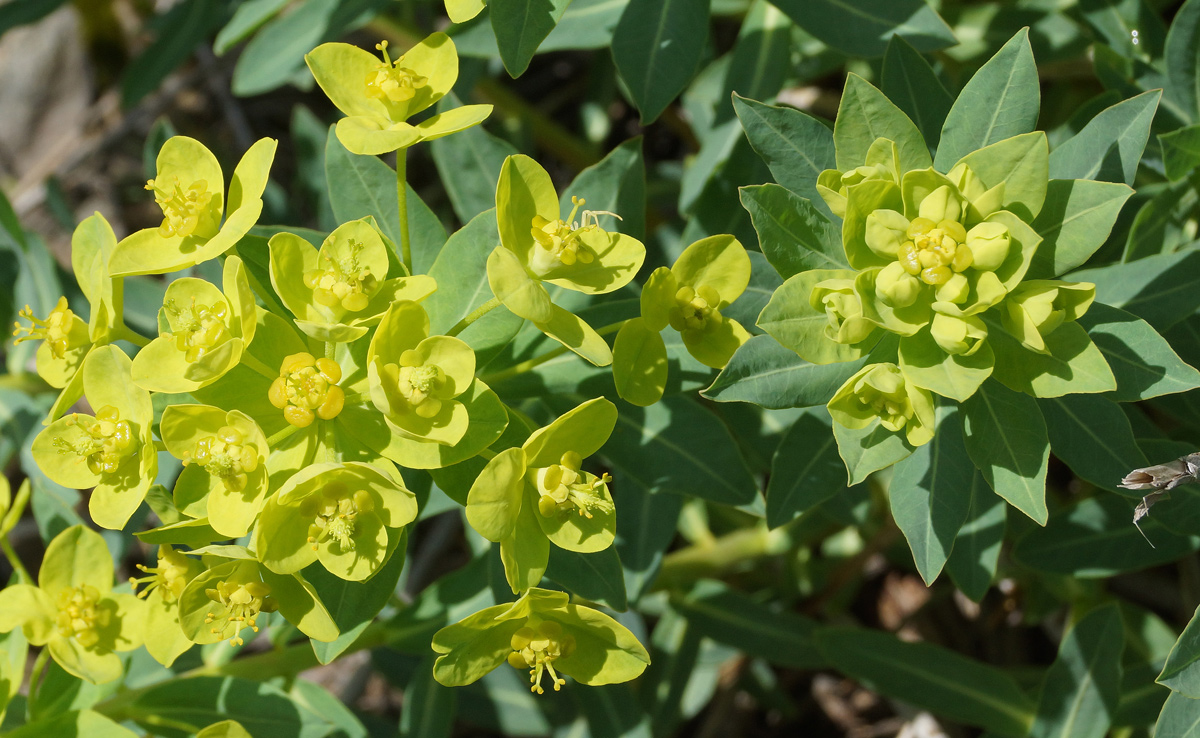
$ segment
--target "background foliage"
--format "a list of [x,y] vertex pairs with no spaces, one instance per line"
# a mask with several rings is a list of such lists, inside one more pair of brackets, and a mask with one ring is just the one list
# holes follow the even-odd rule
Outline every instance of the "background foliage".
[[[156,735],[187,735],[180,727],[236,717],[256,736],[491,734],[597,736],[892,734],[932,719],[949,735],[1197,735],[1200,577],[1200,496],[1183,486],[1155,506],[1139,531],[1130,523],[1137,498],[1115,487],[1125,471],[1197,451],[1200,344],[1196,165],[1200,163],[1200,1],[1030,0],[1023,2],[764,0],[492,0],[476,20],[448,28],[464,60],[456,97],[497,107],[486,124],[413,151],[407,170],[419,199],[412,223],[415,268],[437,274],[490,249],[497,239],[485,217],[506,155],[534,154],[569,191],[625,216],[621,229],[646,241],[649,266],[669,265],[689,242],[727,232],[753,250],[751,287],[728,313],[749,328],[783,279],[814,266],[786,244],[824,241],[798,203],[834,155],[774,106],[792,106],[832,122],[848,71],[870,80],[913,120],[932,147],[959,92],[983,106],[1001,94],[1049,135],[1051,177],[1133,185],[1102,248],[1071,277],[1096,283],[1098,306],[1081,321],[1117,373],[1117,392],[1040,400],[991,387],[1016,407],[1003,434],[1024,438],[1040,413],[1046,429],[1027,454],[1045,480],[1046,527],[1014,512],[970,466],[944,468],[953,485],[922,484],[939,459],[966,460],[949,428],[975,422],[970,411],[942,415],[938,439],[910,464],[849,487],[824,405],[845,377],[804,362],[766,335],[756,335],[718,375],[671,342],[668,396],[648,409],[620,403],[620,421],[604,450],[619,511],[616,549],[588,559],[554,550],[547,578],[613,611],[650,648],[653,664],[637,682],[533,697],[517,672],[502,668],[470,687],[452,691],[432,681],[429,636],[440,627],[508,596],[498,557],[463,527],[453,474],[405,474],[423,504],[403,570],[393,572],[384,615],[326,650],[279,632],[274,642],[198,648],[168,671],[136,651],[123,684],[92,687],[51,666],[40,689],[11,699],[3,728],[38,736],[55,719],[88,736],[96,713]],[[282,139],[260,223],[298,223],[319,232],[369,214],[397,241],[393,173],[380,160],[349,154],[327,130],[337,114],[313,85],[302,55],[326,40],[349,40],[367,48],[383,37],[402,49],[447,24],[441,3],[380,0],[184,0],[180,2],[12,0],[0,6],[0,43],[16,49],[69,14],[60,58],[91,71],[72,122],[49,135],[57,148],[5,140],[0,165],[8,198],[0,202],[0,318],[27,304],[44,316],[61,294],[83,301],[67,268],[66,233],[98,207],[122,234],[155,222],[139,191],[162,141],[177,131],[202,139],[228,167],[261,135]],[[0,387],[0,459],[15,489],[28,477],[31,509],[9,536],[30,566],[53,535],[80,520],[80,493],[53,484],[31,462],[29,447],[54,396],[31,371],[33,344],[6,345]],[[520,373],[512,368],[550,347],[528,326],[511,345],[481,352],[480,373],[505,401],[542,423],[589,397],[616,394],[606,370],[588,371],[569,354]],[[140,276],[126,280],[126,314],[131,327],[153,335],[165,282]],[[1037,65],[1013,59],[1004,85],[966,82],[1024,27]],[[636,292],[593,306],[573,292],[559,298],[595,326],[636,315]],[[104,534],[122,572],[147,555],[132,536]],[[22,649],[7,643],[0,678],[20,682]],[[163,454],[159,480],[169,484],[179,467]],[[1169,349],[1138,329],[1140,319],[1167,338]]]

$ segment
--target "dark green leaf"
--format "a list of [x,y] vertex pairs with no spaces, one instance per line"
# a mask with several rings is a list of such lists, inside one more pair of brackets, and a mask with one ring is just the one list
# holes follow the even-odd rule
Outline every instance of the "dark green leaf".
[[771,409],[824,405],[844,382],[864,365],[866,358],[856,361],[822,365],[811,364],[780,344],[771,336],[762,335],[753,337],[737,350],[724,369],[702,393],[705,397],[720,402],[747,402]]
[[489,0],[488,7],[496,42],[506,69],[513,78],[517,77],[524,73],[538,48],[555,27],[571,0]]
[[756,230],[761,250],[771,264],[784,279],[811,269],[848,269],[839,229],[809,201],[778,185],[767,184],[740,188],[741,203],[749,214]]
[[1046,420],[1052,451],[1080,477],[1102,488],[1118,493],[1140,498],[1143,493],[1124,490],[1118,487],[1119,482],[1131,470],[1148,466],[1148,462],[1136,442],[1127,417],[1116,403],[1104,397],[1092,394],[1074,394],[1056,398],[1037,400]]
[[963,439],[963,423],[959,409],[951,404],[938,408],[937,433],[932,441],[916,449],[913,454],[896,465],[889,488],[889,498],[892,515],[907,540],[918,570],[927,585],[931,585],[946,563],[971,506],[971,484],[976,471],[967,455]]
[[12,0],[0,6],[0,36],[13,28],[35,22],[47,16],[65,3],[67,0]]
[[1054,179],[1081,179],[1117,182],[1132,186],[1139,162],[1146,144],[1162,92],[1154,90],[1116,104],[1100,113],[1075,136],[1054,149],[1049,157],[1049,176]]
[[814,184],[822,171],[835,167],[836,163],[833,134],[827,126],[809,115],[793,108],[771,106],[735,95],[733,99],[735,110],[751,146],[766,163],[777,182],[801,197],[811,201],[819,200]]
[[936,149],[945,119],[953,103],[953,98],[924,57],[902,35],[894,35],[889,43],[884,59],[881,84],[883,92],[915,123],[922,134],[927,145],[932,149]]
[[1019,562],[1041,571],[1084,578],[1102,578],[1129,571],[1135,571],[1169,562],[1200,548],[1200,536],[1185,536],[1172,533],[1157,522],[1153,513],[1140,521],[1141,532],[1132,524],[1134,501],[1114,495],[1103,493],[1055,513],[1045,528],[1032,529],[1018,540],[1012,554]]
[[213,45],[215,54],[222,55],[237,43],[247,38],[279,12],[282,8],[288,4],[289,0],[247,0],[237,7],[232,17],[217,35]]
[[[1146,322],[1129,313],[1097,301],[1079,321],[1087,330],[1095,343],[1104,355],[1119,385],[1112,397],[1120,402],[1130,402],[1200,388],[1200,372],[1180,359],[1166,339]],[[1184,321],[1172,329],[1171,334],[1181,341],[1197,329]]]
[[766,492],[768,525],[773,528],[784,525],[824,501],[847,489],[845,469],[840,459],[827,412],[815,410],[801,415],[786,433],[774,455]]
[[1186,251],[1150,256],[1131,262],[1073,272],[1066,277],[1070,281],[1090,282],[1096,284],[1096,300],[1136,315],[1160,331],[1165,330],[1200,308],[1200,250],[1192,249]]
[[595,602],[615,610],[624,611],[628,607],[622,563],[616,549],[611,547],[599,552],[587,554],[573,552],[552,545],[549,562],[545,575],[578,597]]
[[907,702],[956,721],[985,728],[1007,736],[1025,736],[1032,721],[1034,709],[1030,699],[1005,672],[942,647],[927,643],[907,643],[888,633],[849,627],[828,627],[816,630],[813,637],[820,651],[834,667],[878,693]]
[[1110,604],[1091,611],[1064,635],[1057,657],[1046,674],[1036,717],[1030,736],[1034,738],[1104,738],[1113,720],[1121,695],[1122,671],[1121,658],[1124,645],[1124,630],[1119,609]]
[[829,46],[852,56],[878,57],[883,55],[892,36],[903,36],[921,51],[931,51],[954,45],[957,41],[952,31],[931,7],[921,0],[783,0],[777,4],[796,24]]
[[813,641],[812,634],[817,627],[817,622],[795,613],[770,607],[715,580],[701,580],[684,596],[673,598],[672,604],[700,633],[717,641],[734,647],[750,656],[756,656],[783,667],[808,670],[822,668],[826,663]]
[[1189,174],[1200,162],[1200,125],[1194,125],[1159,135],[1158,139],[1161,147],[1165,170],[1168,178],[1173,181],[1181,179]]
[[640,113],[643,126],[653,122],[690,82],[698,67],[707,40],[710,0],[630,0],[616,28],[612,46],[613,60]]
[[571,198],[576,197],[586,200],[586,210],[614,212],[620,217],[620,221],[602,215],[605,230],[624,233],[639,239],[644,238],[645,224],[645,166],[642,154],[642,138],[638,136],[623,143],[612,151],[599,162],[582,171],[560,196],[560,208],[564,215],[570,212],[573,206]]
[[1172,692],[1166,701],[1156,724],[1154,736],[1169,736],[1173,738],[1200,738],[1200,700],[1191,699],[1182,694]]
[[[481,126],[474,126],[450,136],[435,139],[430,145],[434,161],[456,214],[463,223],[469,222],[479,214],[495,206],[495,191],[501,168],[506,157],[519,152],[506,141],[490,134]],[[461,106],[457,96],[449,94],[439,102],[438,111]]]
[[971,78],[954,103],[944,123],[935,161],[938,170],[947,171],[960,159],[970,153],[996,142],[1034,130],[1040,109],[1040,98],[1038,74],[1028,36],[1028,29],[1022,29]]
[[1192,122],[1200,122],[1200,101],[1197,90],[1200,85],[1200,0],[1189,0],[1176,12],[1167,35],[1163,65],[1167,71],[1166,95]]
[[454,725],[456,710],[456,695],[454,689],[439,684],[433,677],[434,654],[429,654],[416,669],[404,692],[404,708],[401,712],[399,729],[401,738],[443,738],[450,736]]
[[684,499],[682,495],[666,493],[652,493],[635,478],[616,470],[611,490],[616,507],[621,511],[617,518],[617,539],[615,545],[624,571],[625,587],[629,600],[636,602],[649,587],[657,575],[664,553],[670,546],[675,537],[677,523]]
[[994,494],[977,469],[971,480],[971,507],[966,519],[959,531],[945,569],[957,587],[973,601],[978,602],[982,600],[995,576],[1001,548],[1005,533],[1008,506],[1003,499]]
[[993,380],[988,380],[962,406],[965,412],[964,426],[966,449],[971,459],[995,492],[1041,525],[1046,525],[1048,515],[1045,498],[1045,482],[1050,446],[1045,422],[1036,401],[1032,397],[1009,389]]
[[872,473],[888,467],[912,454],[914,449],[907,441],[904,433],[891,431],[877,423],[855,431],[834,422],[833,428],[839,454],[845,463],[849,485],[859,484]]
[[165,78],[188,58],[194,50],[224,19],[224,3],[220,0],[189,0],[172,7],[162,18],[155,41],[143,50],[124,70],[121,85],[121,101],[124,108],[131,108],[148,94],[154,91]]
[[1045,202],[1032,226],[1043,239],[1035,252],[1026,278],[1051,278],[1083,265],[1106,241],[1124,204],[1134,192],[1127,185],[1087,180],[1050,180]]
[[305,570],[304,575],[314,587],[338,627],[341,636],[331,642],[312,641],[313,650],[322,664],[330,663],[349,648],[387,603],[394,593],[405,563],[408,535],[405,529],[392,556],[372,578],[364,582],[353,582],[338,577],[330,573],[319,563]]

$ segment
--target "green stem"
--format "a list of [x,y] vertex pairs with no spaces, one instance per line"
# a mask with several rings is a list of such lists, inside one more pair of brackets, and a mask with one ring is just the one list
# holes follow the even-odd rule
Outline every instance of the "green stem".
[[330,360],[334,360],[335,356],[336,348],[336,343],[329,341],[325,342],[325,358]]
[[494,309],[502,305],[498,297],[492,297],[467,315],[446,332],[445,335],[451,337],[456,336],[472,324]]
[[247,352],[244,351],[241,356],[240,362],[269,380],[273,381],[279,377],[278,370],[272,371],[269,367]]
[[29,700],[31,703],[35,699],[41,678],[50,657],[50,651],[48,647],[43,646],[36,658],[31,673],[29,685]]
[[[529,371],[536,367],[564,354],[570,350],[565,346],[560,346],[540,356],[524,361],[505,369],[489,374],[480,377],[480,381],[490,386],[492,383],[505,380]],[[619,321],[597,330],[597,335],[604,336],[619,331],[626,321]]]
[[0,538],[0,548],[3,552],[3,554],[19,577],[21,583],[32,584],[35,582],[15,552],[6,535],[4,538]]
[[115,328],[112,335],[113,340],[122,339],[127,341],[140,348],[146,346],[150,343],[149,339],[134,331],[123,324],[119,324]]
[[406,171],[407,148],[400,148],[396,154],[397,195],[400,235],[401,259],[409,274],[413,273],[408,217],[407,198]]
[[268,447],[272,447],[293,435],[300,429],[296,426],[289,424],[287,426],[271,436],[267,440]]

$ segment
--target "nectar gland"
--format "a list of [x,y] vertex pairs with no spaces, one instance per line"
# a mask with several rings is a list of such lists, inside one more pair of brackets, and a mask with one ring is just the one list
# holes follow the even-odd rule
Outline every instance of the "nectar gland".
[[544,517],[551,517],[574,510],[578,515],[590,519],[594,517],[594,512],[608,513],[613,509],[606,493],[611,476],[605,473],[601,478],[580,470],[581,456],[572,450],[563,454],[559,464],[532,470],[533,480],[539,494],[538,511]]
[[543,621],[535,625],[531,623],[519,629],[511,638],[510,645],[513,650],[507,658],[508,664],[518,669],[529,669],[530,673],[531,692],[543,694],[544,690],[541,684],[543,675],[548,674],[555,691],[559,691],[566,682],[555,670],[553,663],[558,658],[570,656],[575,649],[575,639],[568,634],[564,634],[561,625],[552,621]]
[[590,264],[595,260],[595,254],[580,240],[582,235],[599,228],[598,215],[609,215],[621,219],[612,212],[583,210],[581,222],[575,222],[576,215],[586,203],[585,199],[572,196],[573,208],[567,219],[548,220],[536,214],[532,221],[531,233],[536,244],[531,257],[531,270],[542,277],[560,267],[568,267],[577,263]]
[[366,96],[392,103],[406,103],[414,97],[416,92],[427,85],[428,79],[403,66],[404,56],[398,57],[395,61],[391,60],[387,50],[388,43],[385,39],[374,47],[383,53],[383,62],[365,77]]
[[164,304],[164,308],[171,317],[171,324],[178,327],[170,333],[176,348],[185,353],[185,357],[188,362],[196,362],[211,350],[229,340],[231,335],[227,322],[230,313],[228,305],[222,302],[217,302],[210,306],[199,304],[192,298],[189,305],[180,308],[172,298]]
[[358,515],[374,511],[374,501],[366,490],[350,490],[343,482],[329,482],[317,495],[309,496],[302,505],[302,513],[313,520],[309,527],[307,542],[315,552],[322,544],[334,547],[335,553],[343,553],[354,550]]
[[382,365],[381,380],[394,387],[418,416],[427,419],[436,418],[443,406],[443,401],[434,395],[445,385],[446,379],[445,373],[439,366],[425,363],[418,351],[411,349],[402,352],[399,362]]
[[248,475],[258,468],[260,460],[260,451],[254,444],[248,443],[243,432],[231,426],[224,426],[214,435],[199,438],[192,451],[184,453],[183,464],[197,463],[213,476],[221,479],[227,489],[233,492],[239,492],[245,489],[248,482]]
[[59,634],[64,638],[73,639],[84,648],[90,648],[100,641],[100,630],[108,625],[111,618],[111,611],[99,607],[100,593],[96,587],[87,584],[61,589],[56,599],[57,613],[55,623]]
[[342,379],[342,371],[336,362],[325,358],[317,359],[307,353],[298,353],[286,357],[281,364],[280,377],[274,380],[268,392],[269,401],[276,407],[282,410],[285,418],[289,424],[301,428],[309,426],[316,417],[326,420],[334,419],[342,410],[345,400],[345,392],[336,384]]
[[69,417],[66,423],[68,427],[77,429],[72,440],[59,436],[52,441],[60,453],[77,455],[85,458],[89,470],[96,475],[115,473],[125,462],[136,454],[138,446],[129,421],[120,419],[119,410],[112,406],[102,406],[94,417],[76,414]]
[[336,259],[328,253],[324,255],[324,266],[307,272],[303,275],[304,285],[313,291],[313,299],[317,304],[331,308],[339,307],[348,312],[359,312],[367,307],[371,298],[378,289],[378,281],[369,268],[359,264],[358,256],[362,249],[362,243],[349,241],[350,255],[344,258]]

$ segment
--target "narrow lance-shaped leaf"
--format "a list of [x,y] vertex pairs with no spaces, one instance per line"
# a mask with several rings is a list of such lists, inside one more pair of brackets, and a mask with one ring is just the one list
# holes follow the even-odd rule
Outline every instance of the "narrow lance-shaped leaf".
[[1064,637],[1056,659],[1047,672],[1043,685],[1036,719],[1029,735],[1033,738],[1104,738],[1116,714],[1121,694],[1122,670],[1121,658],[1124,645],[1124,629],[1118,608],[1114,605],[1106,605],[1091,612],[1071,628]]
[[1045,422],[1035,400],[1028,396],[1006,388],[990,379],[982,385],[977,393],[963,404],[966,449],[971,459],[995,492],[1041,525],[1046,525],[1048,514],[1045,498],[1045,483],[1050,446]]

